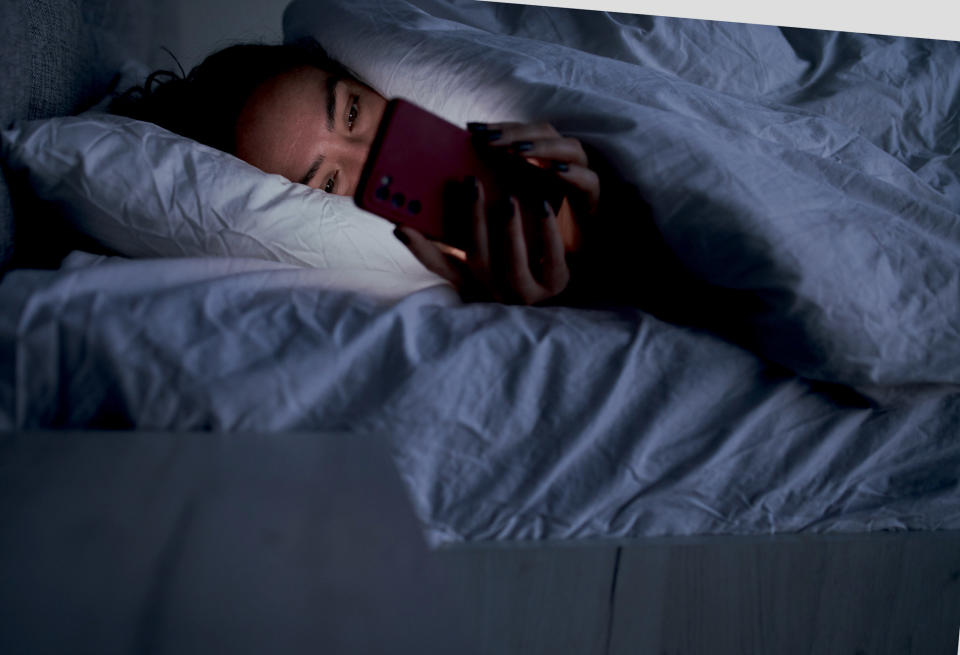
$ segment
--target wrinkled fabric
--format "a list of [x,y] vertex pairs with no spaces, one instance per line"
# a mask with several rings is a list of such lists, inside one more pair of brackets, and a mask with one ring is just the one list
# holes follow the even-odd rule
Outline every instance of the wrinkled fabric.
[[214,256],[255,258],[313,268],[356,272],[353,291],[383,295],[387,287],[367,285],[368,280],[385,280],[395,299],[444,281],[428,271],[394,236],[392,223],[356,207],[351,198],[324,193],[262,171],[237,158],[147,122],[92,111],[81,115],[20,122],[0,133],[0,149],[5,165],[24,172],[33,194],[58,207],[73,227],[113,253],[128,257],[191,257]]
[[[92,261],[79,255],[60,271],[15,271],[0,282],[0,424],[4,427],[121,427],[166,430],[337,430],[384,433],[432,541],[960,529],[960,394],[955,383],[956,189],[955,44],[459,2],[295,2],[286,13],[287,38],[313,32],[328,49],[387,95],[406,95],[451,120],[548,120],[603,152],[623,178],[650,200],[659,229],[688,266],[713,283],[758,293],[767,309],[746,322],[760,336],[752,352],[706,332],[661,322],[639,311],[461,305],[446,286],[416,293],[395,304],[345,293],[336,273],[241,260]],[[874,387],[870,401],[834,381]]]
[[461,304],[449,287],[430,288],[394,304],[338,290],[334,273],[248,259],[96,260],[77,255],[60,271],[13,271],[0,284],[0,422],[2,428],[130,428],[154,430],[278,431],[327,430],[388,436],[399,469],[432,541],[625,537],[672,535],[960,529],[960,393],[933,387],[881,407],[801,380],[710,334],[661,322],[635,310],[612,311]]
[[[290,40],[309,35],[386,95],[407,97],[459,124],[472,120],[546,121],[595,148],[650,206],[657,226],[671,249],[699,279],[717,287],[751,293],[759,300],[755,309],[740,318],[738,342],[808,378],[866,388],[881,385],[957,384],[960,374],[960,43],[453,0],[296,0],[285,13],[285,35]],[[618,221],[639,220],[635,208],[623,205],[612,211]]]

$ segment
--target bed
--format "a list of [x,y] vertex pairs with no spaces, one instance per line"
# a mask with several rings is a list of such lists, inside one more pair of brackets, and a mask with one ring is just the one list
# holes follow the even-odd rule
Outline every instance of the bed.
[[[89,140],[90,118],[49,128],[22,121],[6,138],[7,180],[14,179],[16,211],[3,214],[6,272],[0,287],[0,425],[4,430],[85,429],[250,432],[324,431],[388,434],[396,461],[431,543],[960,529],[960,262],[959,45],[953,43],[470,2],[297,2],[284,14],[287,39],[310,35],[383,93],[409,97],[453,121],[546,119],[607,155],[625,208],[635,193],[651,205],[658,229],[688,270],[720,287],[756,295],[759,309],[743,320],[741,341],[719,338],[708,329],[672,325],[631,307],[533,308],[462,304],[450,288],[418,267],[377,218],[256,171],[243,169],[245,204],[231,217],[237,192],[203,171],[242,164],[205,151],[158,164],[151,183],[177,186],[178,160],[194,195],[169,199],[159,218],[147,200],[125,204],[118,219],[90,188],[109,155],[25,166],[26,152],[50,152],[67,132]],[[70,69],[51,72],[63,99],[5,99],[4,122],[78,113],[106,93],[122,61],[97,44],[95,61],[105,63],[94,83]],[[23,14],[5,25],[45,25],[39,3],[18,3],[3,10]],[[126,124],[109,128],[140,143],[167,143]],[[307,210],[324,219],[315,234],[288,221]],[[156,53],[128,48],[121,52],[157,67]],[[219,192],[217,210],[206,215],[199,202]],[[106,4],[93,17],[118,20]],[[72,211],[80,188],[89,206]],[[138,23],[110,27],[134,35]],[[167,158],[176,144],[147,154]],[[134,11],[136,22],[161,14]],[[337,12],[336,30],[322,16]],[[65,246],[49,242],[54,228]]]
[[[960,400],[957,344],[958,44],[461,1],[293,2],[284,16],[287,39],[310,35],[387,95],[404,95],[455,121],[546,118],[604,154],[620,179],[604,189],[625,207],[649,201],[659,232],[688,269],[719,288],[757,299],[734,341],[703,327],[676,326],[632,307],[532,308],[462,304],[450,288],[418,266],[379,219],[156,129],[85,111],[145,69],[172,67],[159,44],[177,50],[177,3],[33,0],[0,4],[4,176],[0,204],[0,619],[3,652],[356,651],[357,640],[468,639],[479,652],[743,652],[935,652],[955,644],[960,516]],[[411,549],[401,503],[364,495],[388,477],[370,435],[387,445],[433,555]],[[438,555],[458,564],[434,588],[423,584],[423,568]],[[346,622],[316,621],[323,602]],[[335,453],[372,466],[337,469]],[[441,590],[454,581],[466,611]]]

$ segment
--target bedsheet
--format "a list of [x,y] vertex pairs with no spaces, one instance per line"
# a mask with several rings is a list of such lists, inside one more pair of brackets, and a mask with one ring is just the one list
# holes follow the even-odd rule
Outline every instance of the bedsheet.
[[58,271],[12,271],[0,285],[0,429],[77,428],[255,431],[315,430],[389,434],[395,459],[432,544],[463,540],[556,539],[673,535],[960,529],[960,393],[935,385],[880,407],[802,379],[710,334],[661,322],[636,310],[510,307],[494,304],[461,304],[449,287],[431,287],[394,304],[340,290],[332,273],[251,260],[203,259],[126,261],[76,254]]
[[740,343],[808,378],[861,387],[960,382],[960,47],[960,43],[457,0],[296,0],[286,9],[284,26],[287,39],[311,36],[385,95],[408,97],[460,125],[470,120],[546,120],[587,144],[616,174],[603,180],[604,192],[627,190],[605,214],[609,226],[641,219],[640,200],[649,204],[652,220],[682,264],[702,281],[719,288],[746,292],[759,301],[734,327]]

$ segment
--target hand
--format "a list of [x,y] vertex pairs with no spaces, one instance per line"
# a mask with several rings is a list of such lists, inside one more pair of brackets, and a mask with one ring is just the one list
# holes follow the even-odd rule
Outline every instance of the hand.
[[465,252],[457,252],[430,241],[414,228],[398,227],[394,232],[425,267],[452,283],[466,301],[495,301],[514,304],[532,304],[552,298],[562,292],[569,282],[570,274],[566,263],[564,246],[555,215],[547,202],[543,202],[543,215],[536,220],[538,242],[533,244],[532,251],[542,253],[542,257],[531,264],[530,253],[524,232],[522,215],[516,199],[509,196],[509,207],[487,208],[483,184],[472,178],[467,179],[468,204],[472,214],[471,243]]
[[600,180],[596,172],[589,168],[588,158],[580,140],[562,135],[551,125],[546,123],[527,124],[523,123],[468,123],[467,127],[473,135],[474,143],[480,147],[502,148],[524,158],[532,164],[551,170],[574,191],[571,198],[575,220],[579,223],[596,214],[600,195]]

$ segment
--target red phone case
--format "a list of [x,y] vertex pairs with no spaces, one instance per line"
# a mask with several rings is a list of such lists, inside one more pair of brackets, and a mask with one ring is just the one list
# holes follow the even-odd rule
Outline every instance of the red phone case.
[[474,146],[469,132],[404,99],[393,99],[388,104],[361,175],[354,199],[357,206],[399,224],[411,226],[430,238],[460,247],[469,243],[469,214],[448,216],[444,211],[449,205],[449,194],[456,191],[455,185],[469,175],[475,176],[483,183],[488,203],[493,204],[507,190],[516,195],[545,198],[557,209],[563,197],[563,190],[554,176],[512,155],[480,155]]

